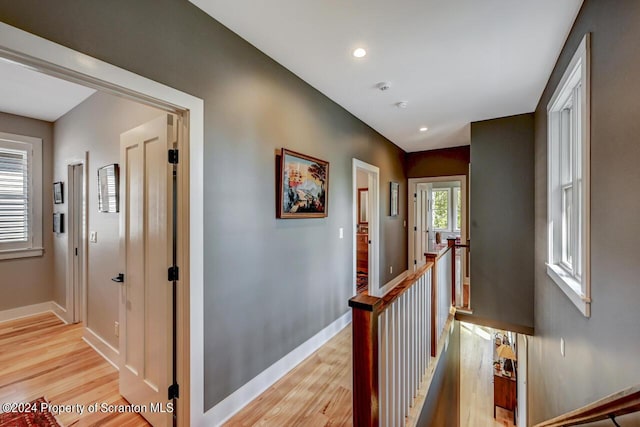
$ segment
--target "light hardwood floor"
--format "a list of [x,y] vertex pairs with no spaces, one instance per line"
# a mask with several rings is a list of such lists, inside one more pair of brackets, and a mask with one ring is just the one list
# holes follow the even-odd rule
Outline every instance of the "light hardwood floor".
[[[106,361],[82,340],[82,328],[80,324],[66,325],[50,312],[38,315],[0,323],[0,402],[28,402],[43,396],[52,404],[73,404],[88,405],[96,402],[120,405],[128,404],[118,393],[118,371]],[[81,416],[75,413],[57,415],[58,421],[64,426],[122,426],[133,427],[150,425],[139,415],[130,413],[104,413],[88,414]]]
[[230,419],[225,426],[352,426],[352,391],[351,326],[348,326],[326,344]]
[[492,365],[493,359],[492,348],[493,344],[492,337],[493,333],[492,329],[465,323],[461,323],[461,385],[460,389],[461,409],[461,427],[512,427],[513,413],[497,407],[496,420],[493,419],[493,369]]

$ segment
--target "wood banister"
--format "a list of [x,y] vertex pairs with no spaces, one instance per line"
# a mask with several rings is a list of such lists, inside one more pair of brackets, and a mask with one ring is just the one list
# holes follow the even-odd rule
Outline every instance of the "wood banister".
[[564,427],[580,425],[608,419],[614,419],[623,415],[640,412],[640,385],[635,385],[606,397],[583,407],[538,424],[534,427]]

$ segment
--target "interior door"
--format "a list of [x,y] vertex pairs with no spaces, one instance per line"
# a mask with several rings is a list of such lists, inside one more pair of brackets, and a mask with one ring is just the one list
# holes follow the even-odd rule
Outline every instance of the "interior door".
[[173,166],[168,163],[168,151],[176,142],[174,125],[175,119],[173,115],[164,115],[158,118],[122,134],[120,152],[121,247],[124,269],[124,279],[121,290],[120,313],[120,325],[121,331],[119,341],[121,356],[120,379],[120,392],[131,404],[150,405],[162,404],[165,412],[148,411],[142,414],[155,427],[171,425],[171,415],[168,410],[168,389],[173,381],[172,372],[173,364],[172,282],[168,281],[167,272],[173,258],[172,237],[173,230],[172,177]]
[[417,265],[423,265],[426,261],[424,254],[428,249],[428,239],[430,219],[429,198],[429,184],[423,183],[416,184],[416,210],[415,249],[416,247],[415,253]]
[[83,186],[84,167],[83,164],[70,165],[69,173],[70,181],[69,190],[70,206],[69,208],[71,228],[70,237],[72,241],[72,266],[70,273],[72,276],[73,298],[73,322],[77,323],[84,320],[82,315],[83,309],[82,305],[83,297],[83,268],[84,258],[83,213],[84,209]]

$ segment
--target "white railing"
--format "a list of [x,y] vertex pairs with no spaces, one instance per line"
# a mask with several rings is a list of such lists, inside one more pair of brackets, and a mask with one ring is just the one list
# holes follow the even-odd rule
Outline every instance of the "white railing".
[[378,316],[379,392],[379,425],[383,427],[403,425],[419,389],[423,377],[429,366],[431,338],[431,301],[432,269],[428,268],[417,277],[414,284],[388,305],[384,307]]

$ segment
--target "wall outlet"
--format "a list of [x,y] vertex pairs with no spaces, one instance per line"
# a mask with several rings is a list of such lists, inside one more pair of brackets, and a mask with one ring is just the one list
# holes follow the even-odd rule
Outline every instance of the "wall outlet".
[[560,344],[560,349],[562,357],[565,357],[565,342],[564,338],[561,337]]
[[114,324],[114,335],[117,337],[119,337],[119,322],[116,321]]
[[344,230],[341,226],[339,229],[339,238],[342,239],[343,239],[344,235]]
[[90,234],[90,242],[93,243],[97,243],[97,232],[95,231],[91,231]]
[[391,265],[390,267],[389,271],[390,269],[390,274],[394,273],[393,272],[393,268]]

